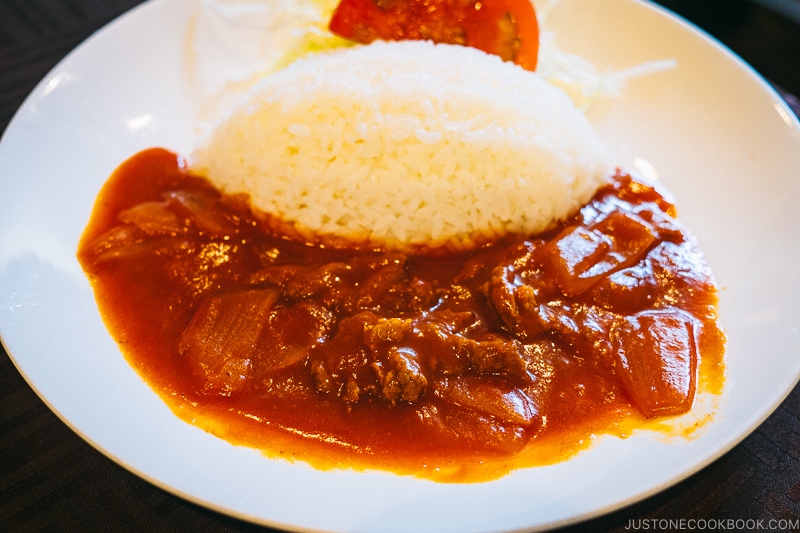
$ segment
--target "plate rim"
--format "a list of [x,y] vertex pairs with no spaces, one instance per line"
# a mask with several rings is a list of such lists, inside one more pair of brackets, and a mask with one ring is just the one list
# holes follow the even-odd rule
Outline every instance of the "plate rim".
[[[177,487],[166,485],[160,480],[124,461],[73,424],[50,400],[29,377],[18,361],[17,356],[8,344],[3,333],[5,322],[0,322],[0,339],[12,362],[28,384],[51,411],[74,432],[104,455],[130,472],[165,490],[180,497],[221,513],[249,521],[286,529],[296,529],[297,525],[266,521],[256,516],[248,517],[238,512],[231,514],[231,510],[185,492]],[[579,522],[615,511],[660,492],[689,477],[718,459],[737,445],[766,420],[786,399],[800,381],[800,371],[791,380],[793,384],[781,391],[780,399],[772,403],[768,409],[763,409],[750,425],[748,432],[729,441],[692,468],[675,478],[668,480],[644,493],[638,494],[611,507],[587,512],[582,515],[540,526],[548,528],[567,525]],[[0,157],[5,140],[12,135],[22,114],[40,94],[51,78],[81,50],[90,43],[99,41],[114,27],[125,23],[134,14],[168,2],[170,0],[147,0],[110,22],[81,43],[56,64],[25,99],[8,124],[0,140]],[[663,7],[646,0],[620,0],[644,5],[659,11],[674,21],[678,20],[689,28],[705,37],[708,42],[731,57],[735,62],[757,78],[764,89],[771,93],[773,100],[781,105],[793,121],[795,129],[800,130],[800,121],[770,83],[737,55],[699,28]]]

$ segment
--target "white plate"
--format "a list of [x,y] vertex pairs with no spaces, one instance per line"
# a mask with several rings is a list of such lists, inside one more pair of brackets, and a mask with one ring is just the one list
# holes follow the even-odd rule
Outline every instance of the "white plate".
[[733,447],[770,414],[792,389],[800,375],[800,209],[800,125],[785,105],[761,78],[717,43],[653,5],[631,0],[564,0],[549,20],[562,48],[592,60],[600,67],[622,68],[653,59],[676,58],[677,68],[630,83],[624,98],[591,109],[590,116],[625,165],[652,165],[675,195],[683,220],[695,231],[722,287],[721,314],[729,336],[727,386],[714,420],[697,439],[667,441],[645,433],[625,440],[606,439],[571,461],[547,467],[519,471],[494,482],[462,485],[442,484],[379,473],[319,472],[303,465],[264,459],[258,452],[230,445],[178,420],[125,362],[100,319],[90,287],[75,258],[76,246],[101,184],[121,161],[146,146],[164,146],[185,154],[192,146],[199,111],[187,78],[187,29],[198,3],[186,0],[156,0],[139,7],[102,30],[58,65],[28,98],[5,132],[0,148],[0,332],[10,356],[33,388],[70,427],[116,462],[165,489],[225,513],[277,527],[301,530],[483,532],[553,527],[605,513],[652,494],[688,476]]

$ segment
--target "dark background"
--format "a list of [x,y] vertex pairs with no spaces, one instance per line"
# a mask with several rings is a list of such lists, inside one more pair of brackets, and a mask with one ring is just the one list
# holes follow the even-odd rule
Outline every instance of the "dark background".
[[[80,439],[47,408],[23,380],[4,351],[0,350],[0,531],[81,531],[226,532],[269,531],[190,504],[149,484],[113,463]],[[796,390],[758,430],[725,456],[697,474],[658,495],[620,511],[564,530],[565,532],[626,531],[637,521],[652,519],[783,519],[800,520],[800,387]],[[4,130],[25,97],[56,63],[94,31],[136,4],[140,0],[0,0],[0,132]],[[792,94],[800,95],[800,25],[746,0],[665,0],[658,2],[709,32],[755,68],[770,82]]]

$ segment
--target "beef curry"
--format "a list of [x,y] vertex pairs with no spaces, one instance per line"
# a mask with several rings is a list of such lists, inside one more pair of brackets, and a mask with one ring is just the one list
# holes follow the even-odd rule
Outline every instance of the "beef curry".
[[406,254],[339,243],[298,240],[281,220],[251,210],[246,197],[225,195],[187,169],[180,156],[154,148],[135,155],[115,172],[101,192],[79,248],[79,259],[93,285],[99,307],[111,333],[134,368],[181,417],[231,441],[259,448],[269,455],[302,459],[320,467],[377,468],[453,481],[494,478],[516,467],[564,460],[600,433],[625,433],[628,428],[690,411],[698,393],[719,393],[722,384],[724,336],[717,319],[717,293],[711,273],[693,239],[676,219],[675,206],[653,186],[620,171],[574,216],[541,236],[512,236],[468,252]]

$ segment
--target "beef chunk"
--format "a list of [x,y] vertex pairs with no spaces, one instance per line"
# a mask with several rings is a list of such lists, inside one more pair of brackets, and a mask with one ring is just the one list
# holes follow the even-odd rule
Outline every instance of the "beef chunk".
[[338,308],[342,300],[349,292],[351,283],[347,278],[352,275],[353,266],[339,262],[333,262],[318,266],[309,267],[293,264],[280,264],[267,266],[250,276],[249,283],[255,286],[269,286],[281,291],[283,298],[290,300],[313,300],[324,306],[334,310]]
[[476,317],[471,313],[466,312],[456,313],[443,311],[438,313],[434,313],[415,322],[415,333],[420,341],[429,347],[426,352],[436,354],[432,358],[432,363],[438,371],[448,374],[463,372],[469,370],[485,374],[523,374],[525,370],[522,345],[519,341],[488,332],[473,336],[465,334]]
[[407,402],[415,402],[424,394],[428,384],[427,378],[422,372],[417,359],[417,355],[412,349],[392,347],[388,353],[387,367],[382,379],[382,391],[385,398],[393,403],[401,399]]
[[539,311],[540,290],[536,288],[537,284],[527,282],[521,276],[517,267],[513,265],[496,267],[484,289],[491,304],[507,330],[518,338],[524,341],[535,337],[546,329],[542,323]]

